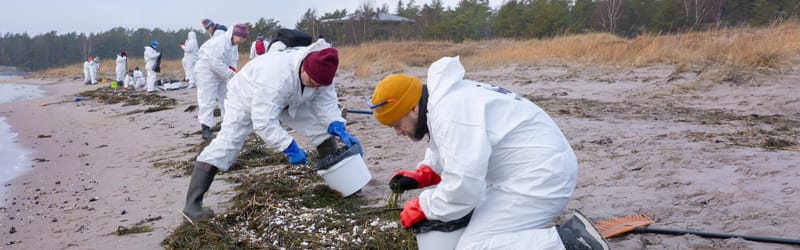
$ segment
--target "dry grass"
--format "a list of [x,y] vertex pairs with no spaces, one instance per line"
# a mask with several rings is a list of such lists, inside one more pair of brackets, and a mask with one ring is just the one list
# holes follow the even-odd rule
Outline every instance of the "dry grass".
[[[751,70],[780,70],[795,63],[791,60],[800,50],[800,23],[794,21],[776,24],[763,28],[746,28],[722,29],[673,35],[662,35],[646,34],[633,39],[627,39],[606,33],[598,33],[563,36],[547,39],[535,39],[518,41],[501,39],[455,43],[443,41],[392,41],[368,43],[357,46],[340,48],[341,68],[351,70],[360,78],[371,74],[401,72],[412,66],[425,67],[440,57],[459,55],[467,68],[482,68],[513,64],[534,64],[548,62],[575,63],[619,67],[634,67],[657,63],[673,64],[679,70],[720,66],[723,78],[735,78],[739,72]],[[82,78],[82,65],[72,65],[36,73],[36,77],[65,77]],[[166,60],[162,66],[165,78],[181,79],[183,72],[180,60]],[[102,59],[100,76],[113,79],[114,59]],[[143,60],[137,57],[129,60],[129,67],[144,65]],[[243,53],[238,64],[242,66],[249,60]]]
[[511,64],[532,64],[548,62],[576,63],[620,67],[634,67],[657,63],[673,64],[679,69],[700,68],[711,66],[719,66],[729,72],[736,72],[745,69],[763,70],[780,70],[795,63],[791,60],[800,50],[800,22],[787,22],[757,29],[749,28],[723,29],[674,35],[643,35],[633,39],[627,39],[606,33],[597,33],[556,37],[551,39],[535,39],[519,41],[503,40],[469,41],[462,43],[434,42],[390,42],[370,43],[355,47],[342,48],[342,67],[354,70],[357,76],[365,76],[370,73],[397,72],[408,66],[426,66],[442,56],[451,56],[460,55],[466,67],[471,68],[494,67]]

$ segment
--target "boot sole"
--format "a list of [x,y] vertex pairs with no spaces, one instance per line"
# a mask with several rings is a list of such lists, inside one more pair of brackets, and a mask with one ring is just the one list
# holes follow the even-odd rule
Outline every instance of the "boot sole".
[[577,211],[574,211],[573,217],[577,218],[583,225],[587,232],[602,245],[603,249],[608,250],[609,248],[607,241],[605,239],[595,227],[589,219],[579,211],[575,210]]

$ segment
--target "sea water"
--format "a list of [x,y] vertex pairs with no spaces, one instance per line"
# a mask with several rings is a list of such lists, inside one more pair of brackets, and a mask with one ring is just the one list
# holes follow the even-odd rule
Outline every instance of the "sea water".
[[[14,132],[14,128],[9,125],[7,121],[8,117],[0,116],[0,199],[0,205],[4,204],[6,190],[5,186],[11,180],[23,174],[26,170],[30,169],[31,161],[29,158],[32,152],[30,149],[24,147],[17,142],[17,133]],[[44,92],[37,86],[12,83],[0,83],[0,103],[5,103],[23,100],[43,96]],[[8,77],[0,76],[0,79]]]

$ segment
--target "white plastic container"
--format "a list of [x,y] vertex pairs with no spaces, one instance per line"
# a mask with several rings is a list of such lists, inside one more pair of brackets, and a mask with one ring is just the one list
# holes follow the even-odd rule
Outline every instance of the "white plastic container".
[[416,233],[416,238],[419,250],[450,250],[455,248],[460,238],[465,231],[466,227],[450,232],[434,231],[430,231],[423,233]]
[[[341,193],[343,197],[349,196],[364,187],[371,179],[371,175],[360,154],[360,146],[355,145],[344,151],[336,152],[340,154],[329,158],[327,164],[334,164],[326,169],[317,170],[317,172],[326,182],[330,188]],[[339,162],[332,163],[329,161],[337,161]]]

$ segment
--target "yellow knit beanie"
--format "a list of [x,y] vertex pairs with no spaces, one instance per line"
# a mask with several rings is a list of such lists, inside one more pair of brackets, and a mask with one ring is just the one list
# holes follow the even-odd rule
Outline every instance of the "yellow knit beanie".
[[418,103],[422,94],[422,83],[418,78],[402,74],[394,74],[386,77],[377,84],[372,95],[371,104],[376,106],[373,113],[377,121],[384,125],[389,125],[395,123],[411,111]]

